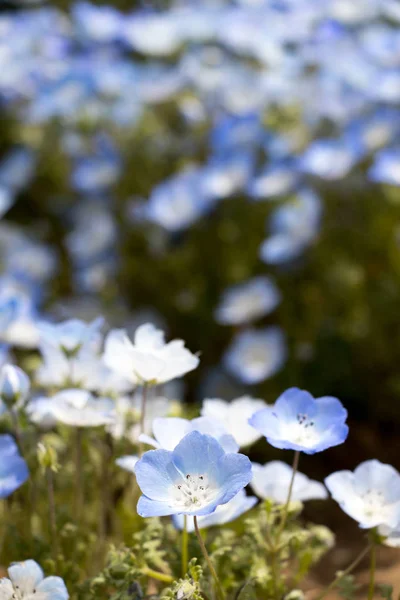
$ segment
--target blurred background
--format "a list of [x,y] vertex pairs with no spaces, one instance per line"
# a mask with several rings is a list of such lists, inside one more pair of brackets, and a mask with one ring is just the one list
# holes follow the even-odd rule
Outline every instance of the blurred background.
[[[337,395],[349,410],[351,431],[347,444],[303,461],[302,470],[321,477],[336,468],[351,468],[372,456],[400,467],[397,447],[400,407],[400,6],[397,0],[240,0],[65,2],[11,0],[0,2],[0,333],[4,361],[8,348],[20,355],[31,355],[37,344],[37,317],[90,319],[102,313],[110,326],[126,326],[131,330],[148,319],[201,354],[201,366],[186,378],[181,398],[193,403],[212,396],[229,399],[248,394],[273,402],[283,390],[295,384],[317,395]],[[17,306],[13,322],[2,327],[1,311],[13,299]],[[259,445],[251,458],[265,460],[265,444]]]

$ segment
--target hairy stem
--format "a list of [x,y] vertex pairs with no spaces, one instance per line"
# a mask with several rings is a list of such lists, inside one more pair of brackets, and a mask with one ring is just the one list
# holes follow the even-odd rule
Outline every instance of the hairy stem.
[[349,566],[346,570],[339,572],[336,578],[332,581],[330,585],[326,587],[316,599],[317,600],[322,600],[326,595],[330,591],[345,577],[352,572],[369,552],[370,552],[372,545],[368,544],[369,545],[365,548],[363,550]]
[[375,543],[372,543],[370,550],[370,578],[369,583],[368,600],[372,600],[374,595],[375,587],[375,581],[376,559],[376,547]]
[[51,537],[51,542],[53,554],[53,559],[57,564],[58,554],[58,538],[57,531],[56,512],[56,508],[54,490],[54,486],[53,473],[51,469],[47,467],[46,472],[47,488],[49,508],[49,518]]
[[159,581],[167,583],[171,583],[175,580],[172,576],[162,573],[161,573],[150,568],[145,567],[142,571],[144,575],[145,575]]
[[184,522],[182,532],[182,549],[181,553],[182,561],[182,577],[185,577],[188,569],[188,538],[187,519],[188,519],[187,515],[184,515]]
[[82,453],[83,432],[82,428],[78,427],[77,426],[75,434],[75,471],[76,481],[75,500],[76,518],[78,523],[80,523],[82,515],[82,511],[84,502],[84,487],[83,476]]
[[211,573],[215,583],[218,599],[223,600],[224,599],[224,595],[220,581],[213,565],[211,561],[206,548],[198,526],[197,518],[198,517],[194,516],[194,524],[196,535],[198,539],[199,544],[205,560]]

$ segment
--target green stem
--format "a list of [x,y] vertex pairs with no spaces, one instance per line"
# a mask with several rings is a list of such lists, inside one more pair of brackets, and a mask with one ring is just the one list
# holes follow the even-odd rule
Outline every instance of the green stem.
[[81,522],[82,512],[84,501],[83,464],[82,466],[82,444],[83,432],[82,428],[78,427],[77,426],[75,436],[75,468],[76,484],[75,497],[76,519],[79,524]]
[[373,600],[374,593],[375,589],[375,581],[376,559],[376,547],[375,543],[372,543],[370,551],[370,576],[368,596],[368,600]]
[[[143,383],[142,390],[141,406],[140,421],[140,435],[144,433],[145,433],[145,421],[146,411],[147,397],[148,385],[147,383]],[[139,456],[143,455],[144,446],[142,442],[140,442],[139,447]]]
[[172,576],[162,573],[159,572],[149,568],[145,567],[142,571],[144,575],[145,575],[159,581],[167,583],[171,583],[175,580]]
[[51,537],[51,541],[53,553],[53,559],[57,564],[58,556],[58,537],[57,533],[56,510],[54,488],[53,473],[51,469],[47,467],[46,471],[47,489],[48,494],[49,512],[49,517]]
[[224,595],[220,581],[213,565],[211,561],[206,548],[198,526],[197,518],[198,517],[194,516],[194,524],[196,535],[198,539],[199,544],[205,560],[211,573],[215,583],[218,599],[223,600],[224,599]]
[[345,571],[341,571],[337,577],[332,581],[330,585],[326,587],[316,599],[317,600],[322,600],[326,595],[330,591],[346,576],[352,572],[363,559],[370,551],[373,545],[369,544],[366,548],[363,549],[363,550],[349,566]]
[[182,553],[181,551],[182,559],[182,577],[184,578],[187,572],[188,568],[188,538],[187,519],[187,515],[184,515],[184,522],[182,532]]
[[292,468],[292,474],[291,478],[287,497],[282,514],[282,518],[280,526],[278,530],[276,541],[276,546],[280,545],[279,544],[280,537],[285,527],[288,515],[288,509],[290,504],[293,488],[295,478],[298,468],[300,455],[300,451],[295,451]]

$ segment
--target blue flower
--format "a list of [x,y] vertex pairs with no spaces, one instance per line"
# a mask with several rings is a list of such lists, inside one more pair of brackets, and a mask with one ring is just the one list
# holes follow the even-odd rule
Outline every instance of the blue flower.
[[218,323],[225,325],[240,325],[262,317],[274,310],[281,300],[280,293],[273,281],[267,277],[260,276],[251,279],[241,284],[230,287],[224,293],[220,303],[215,312],[215,317]]
[[249,419],[249,423],[264,435],[272,446],[282,449],[290,449],[312,454],[343,443],[348,436],[348,427],[345,423],[347,416],[347,412],[341,403],[337,398],[327,396],[315,399],[306,391],[295,388],[289,388],[279,397],[274,406],[265,408],[257,412]]
[[138,484],[143,494],[139,500],[137,509],[139,514],[144,517],[184,514],[200,516],[212,513],[219,505],[226,504],[243,488],[248,484],[252,476],[251,464],[248,458],[242,454],[226,453],[218,442],[213,437],[194,431],[184,437],[173,451],[153,450],[144,454],[135,467],[135,472]]
[[29,473],[27,465],[24,459],[20,456],[18,448],[13,438],[9,434],[0,435],[0,498],[6,498],[22,485],[29,478]]
[[269,327],[258,330],[250,329],[240,332],[235,336],[231,345],[224,356],[223,360],[225,366],[230,373],[246,384],[256,384],[269,378],[282,368],[286,358],[286,345],[283,333],[281,329],[277,327]]
[[41,568],[34,560],[26,560],[26,561],[12,564],[8,569],[9,578],[4,578],[0,579],[0,598],[3,600],[11,600],[15,598],[23,600],[28,600],[31,598],[38,598],[38,600],[68,600],[69,595],[64,582],[60,577],[55,576],[45,577]]
[[7,329],[14,319],[17,313],[18,309],[18,302],[17,298],[10,297],[12,298],[7,298],[0,303],[0,333]]
[[370,179],[376,182],[399,186],[400,184],[400,148],[392,149],[388,148],[379,152],[375,157],[375,161],[368,173]]
[[359,157],[359,154],[356,148],[341,140],[320,139],[313,142],[307,149],[299,161],[299,167],[303,172],[329,180],[341,179],[349,173]]
[[[202,529],[217,525],[223,525],[232,522],[251,509],[257,502],[257,498],[253,496],[247,496],[244,490],[240,490],[228,503],[218,506],[216,510],[211,514],[206,515],[199,517],[198,522],[199,528]],[[184,519],[183,515],[173,515],[172,519],[174,524],[177,529],[183,529]],[[190,532],[194,531],[194,521],[190,516],[187,521],[187,530]]]

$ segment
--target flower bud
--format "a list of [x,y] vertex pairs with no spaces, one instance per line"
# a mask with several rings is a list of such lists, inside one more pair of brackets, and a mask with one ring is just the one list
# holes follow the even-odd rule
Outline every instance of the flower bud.
[[52,447],[48,445],[42,444],[44,443],[39,443],[37,447],[37,454],[39,463],[44,471],[48,469],[53,470],[51,471],[58,472],[59,467],[56,450]]
[[30,380],[24,371],[16,366],[7,364],[2,367],[0,374],[0,399],[10,408],[12,405],[17,404],[22,405],[27,398],[30,388]]
[[305,598],[304,593],[300,590],[292,590],[289,594],[285,596],[284,600],[304,600]]

